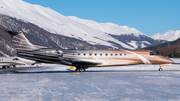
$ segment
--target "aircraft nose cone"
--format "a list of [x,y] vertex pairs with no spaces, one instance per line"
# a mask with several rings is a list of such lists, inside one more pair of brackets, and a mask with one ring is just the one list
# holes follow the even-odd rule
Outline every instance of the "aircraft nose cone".
[[176,63],[172,60],[170,59],[167,60],[169,64],[170,62],[171,64]]

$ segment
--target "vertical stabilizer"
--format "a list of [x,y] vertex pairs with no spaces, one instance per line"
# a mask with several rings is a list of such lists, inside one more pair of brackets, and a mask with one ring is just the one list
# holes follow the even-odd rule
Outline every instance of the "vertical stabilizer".
[[42,48],[46,48],[46,47],[34,45],[31,43],[29,41],[25,36],[23,33],[24,32],[19,32],[7,31],[11,36],[13,40],[12,40],[16,50],[18,52],[30,51]]

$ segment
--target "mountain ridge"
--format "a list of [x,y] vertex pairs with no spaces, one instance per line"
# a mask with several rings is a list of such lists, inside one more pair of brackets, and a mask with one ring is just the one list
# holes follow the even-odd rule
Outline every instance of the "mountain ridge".
[[150,37],[156,40],[162,40],[173,41],[178,39],[179,37],[180,39],[180,30],[172,31],[174,30],[171,30],[167,31],[167,32],[163,34],[159,33],[157,33]]
[[[89,44],[96,45],[101,45],[111,47],[117,49],[131,49],[142,48],[147,46],[154,45],[161,43],[161,42],[154,40],[154,42],[145,42],[151,44],[144,44],[144,42],[140,42],[135,40],[125,40],[127,39],[120,40],[112,36],[113,35],[118,35],[118,37],[125,37],[122,35],[127,35],[130,37],[135,37],[133,36],[141,37],[141,40],[142,41],[147,41],[142,38],[146,39],[148,37],[151,41],[151,37],[148,36],[142,33],[134,28],[130,28],[127,26],[119,26],[115,24],[111,23],[98,23],[94,21],[88,20],[80,19],[80,21],[77,21],[71,17],[67,16],[65,16],[49,8],[40,6],[41,5],[32,4],[25,2],[21,0],[0,0],[0,13],[9,16],[19,19],[24,20],[22,21],[33,23],[51,33],[68,37],[74,38],[79,40],[88,42]],[[94,23],[85,23],[82,21],[92,22]],[[157,44],[152,44],[155,43]],[[119,47],[122,46],[121,48]]]

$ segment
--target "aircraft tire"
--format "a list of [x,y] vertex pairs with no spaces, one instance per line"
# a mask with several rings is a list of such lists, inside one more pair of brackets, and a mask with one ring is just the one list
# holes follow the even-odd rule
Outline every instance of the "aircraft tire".
[[74,71],[78,72],[81,72],[79,68],[78,68]]
[[6,69],[6,66],[2,66],[2,69]]
[[86,70],[84,67],[83,69],[84,73]]
[[74,71],[79,72],[84,72],[85,70],[85,68],[76,68],[76,70]]
[[161,68],[159,68],[159,71],[163,71],[163,69]]
[[84,68],[80,68],[80,72],[82,72],[86,70]]

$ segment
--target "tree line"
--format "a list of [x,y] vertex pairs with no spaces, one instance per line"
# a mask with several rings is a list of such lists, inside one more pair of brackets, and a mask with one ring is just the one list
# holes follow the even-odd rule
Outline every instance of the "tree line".
[[180,38],[176,40],[171,42],[166,42],[156,46],[152,46],[144,48],[142,49],[146,49],[147,51],[147,49],[150,50],[151,50],[159,54],[160,55],[168,57],[180,57]]
[[168,57],[180,57],[180,45],[176,45],[172,46],[168,46],[161,48],[162,47],[157,47],[157,48],[152,51],[154,51],[160,55]]

